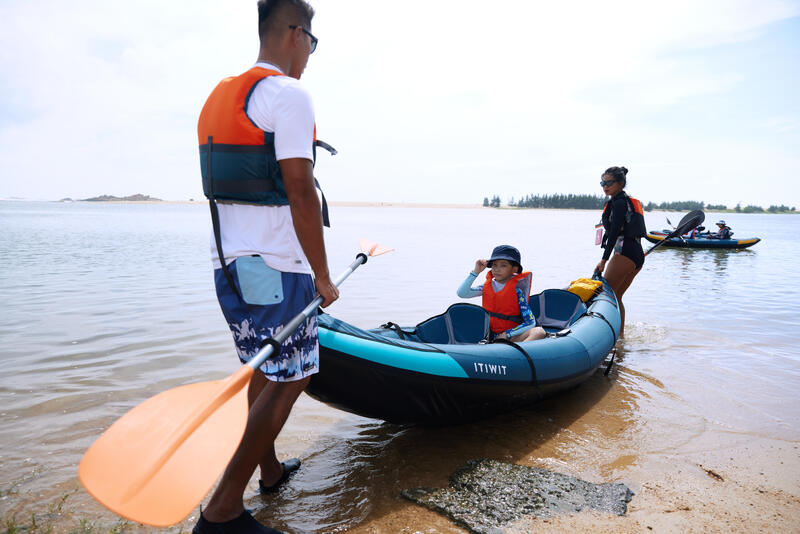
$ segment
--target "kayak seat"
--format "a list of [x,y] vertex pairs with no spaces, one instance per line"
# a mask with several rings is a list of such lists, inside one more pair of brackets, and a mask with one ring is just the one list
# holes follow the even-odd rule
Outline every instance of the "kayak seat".
[[529,305],[538,325],[543,327],[547,331],[559,331],[568,327],[588,310],[577,294],[561,289],[547,289],[540,293],[530,296]]
[[458,303],[451,305],[444,313],[432,317],[416,325],[414,332],[420,341],[427,343],[446,344],[475,344],[487,337],[489,332],[489,315],[482,307],[465,303]]

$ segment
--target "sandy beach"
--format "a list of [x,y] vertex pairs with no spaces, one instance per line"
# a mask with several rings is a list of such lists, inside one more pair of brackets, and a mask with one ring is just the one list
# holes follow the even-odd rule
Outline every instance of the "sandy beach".
[[[584,386],[591,390],[585,399],[562,397],[541,403],[534,413],[523,411],[520,420],[543,431],[528,430],[505,436],[483,450],[486,456],[514,463],[545,468],[596,483],[619,482],[626,484],[634,493],[626,516],[584,512],[548,519],[525,518],[504,528],[508,534],[577,532],[624,533],[656,532],[667,533],[783,533],[800,532],[800,445],[795,441],[769,438],[754,432],[741,432],[714,421],[699,424],[688,419],[681,422],[655,414],[629,413],[625,407],[637,407],[632,391],[612,386],[606,391],[605,381],[598,376]],[[349,531],[356,534],[413,533],[417,532],[450,534],[467,532],[442,515],[398,497],[393,506],[372,520]],[[447,485],[447,479],[423,477],[422,486],[442,487]],[[630,370],[623,367],[611,373],[624,382]],[[631,426],[640,424],[644,427],[631,434]],[[594,398],[597,403],[585,408]]]
[[[667,533],[711,533],[800,532],[800,502],[798,456],[800,452],[797,444],[765,439],[751,439],[737,447],[717,449],[709,442],[709,449],[670,455],[656,455],[646,458],[621,457],[603,468],[611,470],[620,469],[626,474],[622,479],[635,493],[625,517],[589,512],[549,519],[524,519],[509,525],[506,531],[510,534],[536,532],[549,533],[578,532],[595,532],[604,534],[654,532]],[[355,534],[413,533],[417,532],[451,534],[467,532],[442,515],[411,503],[398,502],[398,507],[380,518],[348,531]],[[529,461],[525,464],[553,469],[580,477],[581,472],[555,460]],[[543,453],[538,449],[532,456]]]

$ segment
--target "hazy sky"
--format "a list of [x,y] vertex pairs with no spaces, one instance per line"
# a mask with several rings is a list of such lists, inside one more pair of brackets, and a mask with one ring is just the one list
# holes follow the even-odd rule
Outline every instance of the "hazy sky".
[[[729,204],[800,204],[800,2],[767,0],[510,2],[318,0],[312,30],[321,41],[302,79],[314,97],[319,136],[341,151],[335,158],[322,153],[316,172],[330,200],[478,203],[495,193],[503,199],[538,193],[600,193],[599,174],[610,165],[629,167],[629,191],[644,201],[693,200]],[[173,201],[201,197],[195,121],[206,97],[220,78],[247,70],[258,56],[256,0],[0,1],[0,198],[54,199],[142,193]]]

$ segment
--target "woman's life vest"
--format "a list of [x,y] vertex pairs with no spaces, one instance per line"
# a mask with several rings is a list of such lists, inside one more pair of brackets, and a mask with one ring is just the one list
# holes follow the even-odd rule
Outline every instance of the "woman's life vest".
[[[644,217],[644,212],[642,204],[639,200],[629,196],[623,190],[622,194],[626,200],[627,208],[624,225],[620,235],[625,237],[636,238],[646,237],[647,233]],[[610,206],[613,198],[605,203],[602,214],[601,221],[605,231],[601,245],[605,247],[607,235],[611,226],[611,211]]]
[[482,306],[490,315],[490,328],[493,333],[497,334],[513,328],[523,322],[520,311],[517,293],[517,286],[521,283],[526,285],[526,300],[530,295],[532,273],[525,271],[514,276],[506,282],[501,291],[495,293],[492,281],[493,277],[491,272],[487,273],[486,280],[483,285],[482,292]]

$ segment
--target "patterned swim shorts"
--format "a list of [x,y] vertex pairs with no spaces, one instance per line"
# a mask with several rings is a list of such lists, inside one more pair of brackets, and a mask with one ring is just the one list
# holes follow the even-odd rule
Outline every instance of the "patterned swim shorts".
[[[316,291],[311,275],[278,271],[268,267],[260,256],[247,256],[238,258],[228,266],[241,297],[230,286],[221,268],[214,270],[216,290],[220,306],[232,332],[238,356],[242,363],[247,363],[258,351],[263,341],[275,335],[314,298]],[[296,381],[318,372],[319,351],[316,313],[307,319],[283,344],[280,355],[270,357],[260,368],[269,380],[280,382]]]

